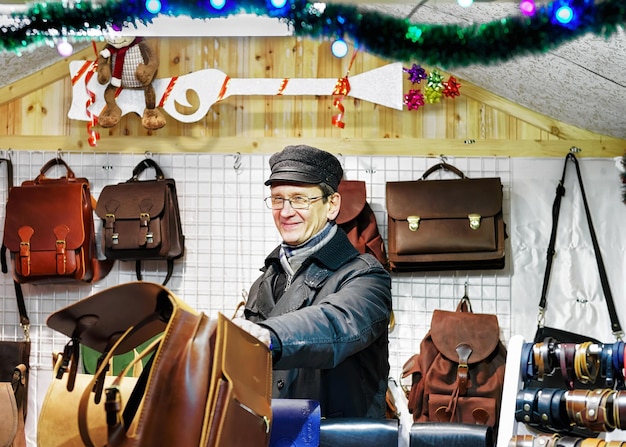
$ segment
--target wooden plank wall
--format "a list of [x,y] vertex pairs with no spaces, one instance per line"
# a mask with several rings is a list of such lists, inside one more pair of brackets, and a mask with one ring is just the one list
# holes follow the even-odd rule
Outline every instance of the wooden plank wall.
[[[439,104],[427,104],[416,111],[396,110],[353,98],[345,99],[345,128],[341,129],[330,122],[337,112],[331,96],[231,96],[214,105],[203,119],[195,123],[181,123],[169,116],[165,128],[155,131],[144,130],[137,114],[126,115],[115,129],[100,129],[101,139],[95,148],[88,147],[86,122],[67,119],[72,96],[68,66],[69,60],[92,59],[96,56],[91,46],[71,57],[0,90],[0,149],[43,149],[117,151],[160,151],[271,152],[287,144],[307,143],[348,154],[450,155],[561,156],[572,146],[584,148],[582,156],[610,157],[623,155],[625,141],[602,136],[545,117],[476,87],[461,79],[460,96],[453,99],[444,97]],[[331,55],[330,42],[290,37],[207,37],[203,38],[161,38],[152,40],[160,55],[159,77],[179,76],[208,68],[219,69],[232,78],[341,78],[349,72],[351,76],[391,63],[363,52],[358,52],[350,68],[351,54],[341,60]],[[421,86],[413,84],[404,76],[403,92]],[[198,99],[191,93],[189,101],[197,107]],[[179,109],[187,114],[193,110]],[[381,84],[371,88],[385,88]]]

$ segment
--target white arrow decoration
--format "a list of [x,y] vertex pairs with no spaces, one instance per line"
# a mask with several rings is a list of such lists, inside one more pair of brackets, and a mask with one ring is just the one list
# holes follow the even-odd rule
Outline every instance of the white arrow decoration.
[[[153,83],[159,107],[163,108],[171,117],[181,122],[189,123],[198,121],[203,118],[214,104],[230,96],[241,95],[263,95],[267,96],[280,95],[314,95],[318,96],[333,95],[339,79],[325,79],[287,78],[281,79],[259,78],[231,78],[218,69],[206,69],[177,77],[155,79]],[[401,63],[393,63],[363,73],[348,77],[350,89],[347,95],[352,97],[399,110],[403,110],[403,68]],[[98,84],[97,75],[88,76],[88,72],[93,74],[94,61],[71,61],[70,72],[72,79],[72,102],[68,115],[70,119],[90,121],[92,115],[99,116],[105,106],[104,93],[106,85]],[[122,89],[115,101],[122,111],[122,115],[133,112],[142,117],[145,107],[144,90]],[[187,93],[190,89],[196,93],[200,102],[198,109],[189,114],[180,113],[175,104],[186,107],[192,106],[187,100]],[[90,99],[91,92],[96,98]]]

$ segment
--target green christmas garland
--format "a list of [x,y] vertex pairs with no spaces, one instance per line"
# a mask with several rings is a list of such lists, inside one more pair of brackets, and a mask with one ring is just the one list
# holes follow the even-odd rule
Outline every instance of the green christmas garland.
[[[537,9],[536,13],[529,18],[521,14],[492,22],[465,26],[417,23],[348,4],[319,3],[303,0],[291,0],[281,9],[272,8],[269,0],[246,0],[226,2],[226,6],[219,10],[212,9],[208,1],[160,0],[161,6],[160,14],[176,17],[185,16],[201,19],[223,17],[243,13],[279,18],[291,26],[296,36],[333,39],[341,36],[350,40],[361,49],[386,59],[404,62],[415,61],[444,69],[479,64],[487,65],[501,62],[523,55],[542,53],[589,33],[608,37],[626,22],[626,0],[605,0],[595,4],[593,0],[557,0]],[[80,2],[50,2],[33,4],[24,12],[12,14],[17,24],[0,27],[0,51],[22,52],[43,45],[53,45],[64,38],[70,41],[103,39],[103,33],[110,27],[151,23],[155,15],[147,10],[145,2],[140,0],[110,0],[102,3]],[[578,20],[568,25],[559,24],[553,20],[555,8],[567,2],[577,9]]]

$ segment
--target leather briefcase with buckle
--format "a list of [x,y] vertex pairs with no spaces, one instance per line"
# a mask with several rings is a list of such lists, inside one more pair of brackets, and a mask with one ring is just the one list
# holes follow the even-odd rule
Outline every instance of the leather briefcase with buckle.
[[[505,265],[505,226],[502,207],[503,198],[502,183],[499,177],[470,179],[455,167],[446,163],[440,163],[427,170],[419,180],[386,182],[386,204],[388,216],[388,254],[391,271],[430,271],[475,269],[502,269]],[[461,179],[425,180],[430,174],[441,169],[455,173]]]

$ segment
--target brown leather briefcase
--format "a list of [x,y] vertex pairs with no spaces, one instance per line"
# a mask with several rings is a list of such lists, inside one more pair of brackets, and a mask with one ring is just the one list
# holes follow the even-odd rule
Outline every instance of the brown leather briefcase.
[[[497,177],[489,178],[468,178],[460,170],[446,163],[440,163],[427,170],[419,180],[386,182],[386,202],[388,217],[388,257],[392,271],[428,271],[478,269],[502,269],[505,265],[505,226],[502,206],[503,196],[501,179]],[[425,180],[428,176],[439,169],[444,169],[458,175],[461,179]]]

